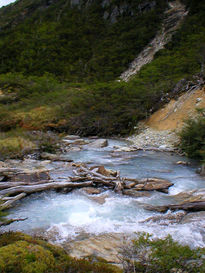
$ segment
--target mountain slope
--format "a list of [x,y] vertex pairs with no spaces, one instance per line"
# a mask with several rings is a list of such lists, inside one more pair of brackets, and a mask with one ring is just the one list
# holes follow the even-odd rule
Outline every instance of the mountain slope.
[[153,60],[154,56],[159,50],[163,49],[166,44],[171,41],[172,37],[176,32],[176,31],[180,26],[184,18],[188,13],[188,11],[186,11],[185,5],[184,5],[179,1],[175,1],[171,2],[167,2],[169,3],[169,9],[164,12],[164,17],[161,28],[158,32],[156,36],[144,49],[132,63],[130,64],[129,69],[122,73],[120,77],[123,80],[128,81],[130,77],[136,74],[144,65],[149,63]]
[[88,1],[54,0],[50,1],[40,0],[19,0],[14,4],[6,8],[0,9],[0,49],[1,53],[0,58],[0,73],[13,72],[22,72],[28,74],[40,75],[46,72],[54,74],[61,78],[78,81],[87,80],[87,81],[98,80],[102,81],[114,79],[121,74],[132,60],[155,35],[156,31],[159,29],[162,17],[158,15],[163,13],[166,8],[166,0],[154,1],[131,0],[127,1],[123,0],[119,1],[112,0]]
[[[167,1],[121,1],[107,0],[98,2],[94,0],[89,2],[85,1],[53,1],[47,6],[38,0],[36,9],[29,13],[25,13],[25,17],[13,25],[11,18],[7,17],[11,24],[4,27],[0,33],[0,64],[0,90],[0,131],[9,133],[12,129],[37,130],[54,130],[58,132],[67,132],[86,136],[91,135],[124,135],[131,132],[140,120],[147,118],[171,99],[177,99],[184,90],[184,84],[196,85],[199,78],[204,82],[204,74],[203,69],[205,61],[204,47],[205,41],[205,1],[187,0],[182,1],[189,13],[184,19],[180,27],[163,49],[156,53],[152,62],[143,66],[128,82],[116,81],[117,76],[126,69],[128,65],[146,46],[156,35],[162,21]],[[34,4],[34,0],[19,0],[16,5],[9,8],[17,19],[16,8],[21,4]],[[153,22],[154,27],[149,23]]]
[[196,114],[196,109],[199,108],[204,108],[205,110],[205,86],[204,88],[195,90],[190,90],[185,93],[182,95],[176,100],[172,100],[161,109],[156,112],[150,117],[146,123],[146,125],[150,126],[152,128],[159,130],[180,130],[182,127],[186,119],[194,117]]

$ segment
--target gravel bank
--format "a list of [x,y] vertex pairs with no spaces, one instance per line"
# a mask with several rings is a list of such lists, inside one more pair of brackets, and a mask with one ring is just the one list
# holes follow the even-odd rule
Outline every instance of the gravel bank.
[[135,134],[129,137],[128,136],[128,140],[132,142],[134,146],[135,145],[140,148],[148,148],[152,147],[157,148],[164,150],[177,150],[176,146],[179,141],[179,138],[176,133],[171,130],[166,130],[160,131],[153,129],[149,127],[145,127],[141,129],[139,134]]

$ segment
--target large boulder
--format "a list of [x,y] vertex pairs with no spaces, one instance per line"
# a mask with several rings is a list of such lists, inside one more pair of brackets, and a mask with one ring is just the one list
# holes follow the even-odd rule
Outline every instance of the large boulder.
[[103,148],[108,146],[108,141],[105,139],[98,139],[96,140],[91,143],[87,145],[87,147],[94,148]]
[[143,179],[138,182],[140,183],[135,186],[136,191],[137,190],[152,191],[157,190],[155,191],[160,191],[166,193],[168,192],[169,187],[174,186],[172,185],[174,184],[167,180],[158,178],[146,178],[148,179]]

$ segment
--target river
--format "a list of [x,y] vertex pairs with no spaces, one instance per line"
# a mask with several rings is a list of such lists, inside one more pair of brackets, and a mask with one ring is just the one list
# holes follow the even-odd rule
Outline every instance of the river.
[[[185,220],[179,223],[164,220],[160,221],[142,223],[149,217],[162,215],[162,214],[146,210],[139,204],[144,203],[155,205],[175,203],[176,201],[175,195],[187,191],[204,188],[204,179],[195,172],[198,167],[196,162],[192,161],[190,166],[177,165],[176,161],[188,161],[187,158],[171,153],[148,151],[123,152],[117,151],[116,146],[120,147],[129,145],[127,141],[110,139],[108,147],[97,149],[90,149],[86,147],[79,151],[69,152],[65,155],[77,162],[84,162],[91,166],[94,165],[102,165],[110,169],[120,171],[121,177],[140,178],[155,177],[168,179],[174,184],[169,190],[168,194],[157,192],[153,192],[148,195],[137,198],[117,194],[109,190],[105,189],[99,194],[92,196],[81,190],[76,190],[69,193],[55,192],[53,191],[30,195],[17,204],[17,206],[9,211],[11,218],[29,218],[22,222],[15,222],[5,229],[9,230],[19,230],[28,233],[42,231],[52,237],[53,241],[60,242],[76,238],[82,234],[97,235],[108,233],[116,233],[131,234],[139,232],[148,232],[157,237],[163,237],[171,233],[172,237],[181,243],[187,243],[192,247],[205,247],[205,236],[204,232],[205,220],[205,215],[203,212],[193,214]],[[46,166],[50,171],[51,179],[64,180],[70,175],[70,171],[63,162],[48,162]],[[28,164],[34,164],[32,160],[28,160]]]

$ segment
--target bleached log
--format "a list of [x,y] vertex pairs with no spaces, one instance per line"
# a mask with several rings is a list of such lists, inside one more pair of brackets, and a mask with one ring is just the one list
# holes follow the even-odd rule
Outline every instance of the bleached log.
[[0,190],[1,190],[14,187],[24,185],[35,185],[47,183],[54,182],[49,180],[43,180],[45,181],[29,182],[19,182],[21,181],[13,182],[0,182]]
[[26,193],[22,193],[14,197],[0,205],[0,209],[3,210],[7,209],[12,207],[15,202],[25,197],[26,195]]
[[93,181],[93,183],[98,184],[102,184],[106,186],[114,188],[113,187],[115,186],[115,182],[114,182],[111,180],[104,180],[98,177],[88,176],[87,177],[88,179]]
[[42,191],[54,189],[69,188],[77,188],[90,186],[94,183],[92,181],[89,181],[81,183],[61,182],[55,182],[42,184],[36,185],[23,186],[19,186],[7,189],[0,191],[0,195],[14,195],[20,193],[24,193],[29,194]]
[[106,180],[110,181],[110,180],[114,181],[119,179],[116,177],[110,176],[108,177],[98,173],[93,170],[90,170],[84,167],[81,167],[81,170],[85,172],[86,173],[88,174],[86,175],[90,175],[94,177],[98,177],[101,178],[101,179],[106,181]]

